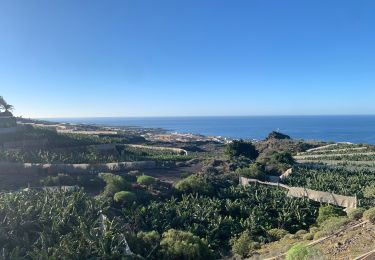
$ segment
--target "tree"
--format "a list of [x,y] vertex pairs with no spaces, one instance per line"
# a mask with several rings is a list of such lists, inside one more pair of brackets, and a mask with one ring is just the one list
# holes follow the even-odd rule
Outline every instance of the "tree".
[[160,243],[163,259],[180,260],[196,260],[203,259],[205,260],[214,259],[213,255],[206,242],[189,232],[182,231],[171,229],[164,233],[163,232],[163,237]]
[[0,113],[2,109],[3,110],[4,110],[3,114],[4,113],[11,115],[11,111],[15,108],[12,105],[8,104],[2,96],[0,96]]
[[225,151],[225,153],[232,159],[236,157],[243,156],[252,160],[255,160],[258,156],[259,154],[255,147],[251,142],[247,142],[242,140],[235,140],[228,144]]

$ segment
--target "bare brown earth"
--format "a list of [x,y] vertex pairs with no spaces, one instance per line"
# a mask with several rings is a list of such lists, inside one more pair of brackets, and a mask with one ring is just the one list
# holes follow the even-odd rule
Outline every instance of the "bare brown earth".
[[[287,236],[279,241],[267,244],[258,250],[257,254],[249,259],[270,259],[268,260],[285,259],[285,254],[289,248],[298,243],[310,244],[312,247],[321,251],[325,257],[324,259],[335,260],[352,260],[373,250],[375,250],[375,225],[369,222],[363,224],[359,224],[364,221],[352,221],[340,229],[338,233],[327,238],[314,241],[307,240],[303,240],[302,236]],[[374,257],[369,259],[375,259]]]
[[330,258],[328,259],[347,260],[354,259],[359,256],[367,252],[371,251],[375,249],[375,225],[368,222],[367,223],[351,230],[345,230],[339,233],[319,244],[315,246],[317,248]]

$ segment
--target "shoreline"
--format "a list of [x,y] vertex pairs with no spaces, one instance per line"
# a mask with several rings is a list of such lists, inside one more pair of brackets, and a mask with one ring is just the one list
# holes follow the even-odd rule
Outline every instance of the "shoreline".
[[[43,120],[27,119],[20,119],[25,122],[17,122],[22,125],[29,125],[51,129],[55,129],[58,133],[67,134],[76,134],[99,135],[116,135],[122,131],[132,134],[144,137],[147,141],[158,142],[171,142],[169,143],[178,142],[204,142],[211,141],[223,144],[228,143],[235,139],[221,136],[208,136],[200,134],[177,132],[179,131],[170,130],[162,128],[151,128],[133,125],[131,126],[122,126],[98,124],[80,123],[56,122]],[[257,141],[254,139],[250,139],[248,140]]]

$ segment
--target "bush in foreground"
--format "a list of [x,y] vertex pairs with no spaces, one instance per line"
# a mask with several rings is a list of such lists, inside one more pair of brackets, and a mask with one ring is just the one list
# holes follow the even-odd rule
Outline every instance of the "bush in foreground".
[[1,259],[120,259],[129,253],[126,243],[123,238],[123,227],[115,220],[111,223],[98,213],[101,209],[96,200],[81,191],[77,192],[55,192],[43,190],[30,190],[8,194],[0,193],[0,215],[2,219],[0,223],[0,235]]
[[140,255],[146,258],[147,259],[158,259],[158,251],[160,244],[161,237],[159,233],[156,231],[152,231],[146,232],[140,231],[135,235],[129,236],[126,238],[129,245],[132,250],[132,252],[138,255]]
[[363,213],[363,217],[365,220],[369,220],[371,223],[375,224],[375,208],[371,208],[367,210]]
[[178,260],[184,260],[203,259],[205,260],[214,259],[213,255],[208,247],[207,243],[202,240],[198,237],[189,232],[182,231],[171,229],[163,234],[163,237],[160,243],[163,259]]
[[289,232],[283,229],[275,228],[273,229],[271,229],[267,231],[267,233],[269,236],[271,241],[277,241],[284,237],[285,236],[289,234]]
[[365,209],[363,208],[356,208],[358,209],[353,209],[348,212],[348,218],[352,220],[358,220],[362,218],[363,216],[364,211],[365,213]]
[[319,214],[317,219],[317,223],[320,225],[321,224],[325,221],[330,218],[335,217],[345,216],[346,214],[342,209],[331,205],[324,205],[319,208]]
[[245,258],[251,256],[255,250],[260,248],[260,246],[258,242],[254,242],[251,238],[249,234],[249,232],[245,231],[238,237],[236,237],[232,238],[230,242],[232,247],[232,252],[237,255],[242,256],[240,257]]
[[286,260],[299,260],[324,259],[324,257],[321,252],[314,248],[312,248],[302,244],[299,244],[295,245],[289,249],[286,256]]
[[323,237],[331,235],[342,228],[345,225],[350,221],[347,217],[333,217],[326,220],[322,223],[320,227],[321,227],[319,231],[314,234],[314,239],[318,239]]

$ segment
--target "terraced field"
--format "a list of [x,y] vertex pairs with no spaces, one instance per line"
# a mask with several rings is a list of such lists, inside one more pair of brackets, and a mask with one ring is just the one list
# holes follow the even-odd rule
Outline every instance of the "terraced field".
[[374,147],[369,145],[359,145],[344,143],[339,144],[329,145],[312,149],[298,154],[294,157],[298,164],[294,167],[293,172],[284,182],[292,186],[299,186],[317,190],[331,192],[337,194],[351,196],[357,196],[359,206],[368,207],[375,205],[375,156]]

